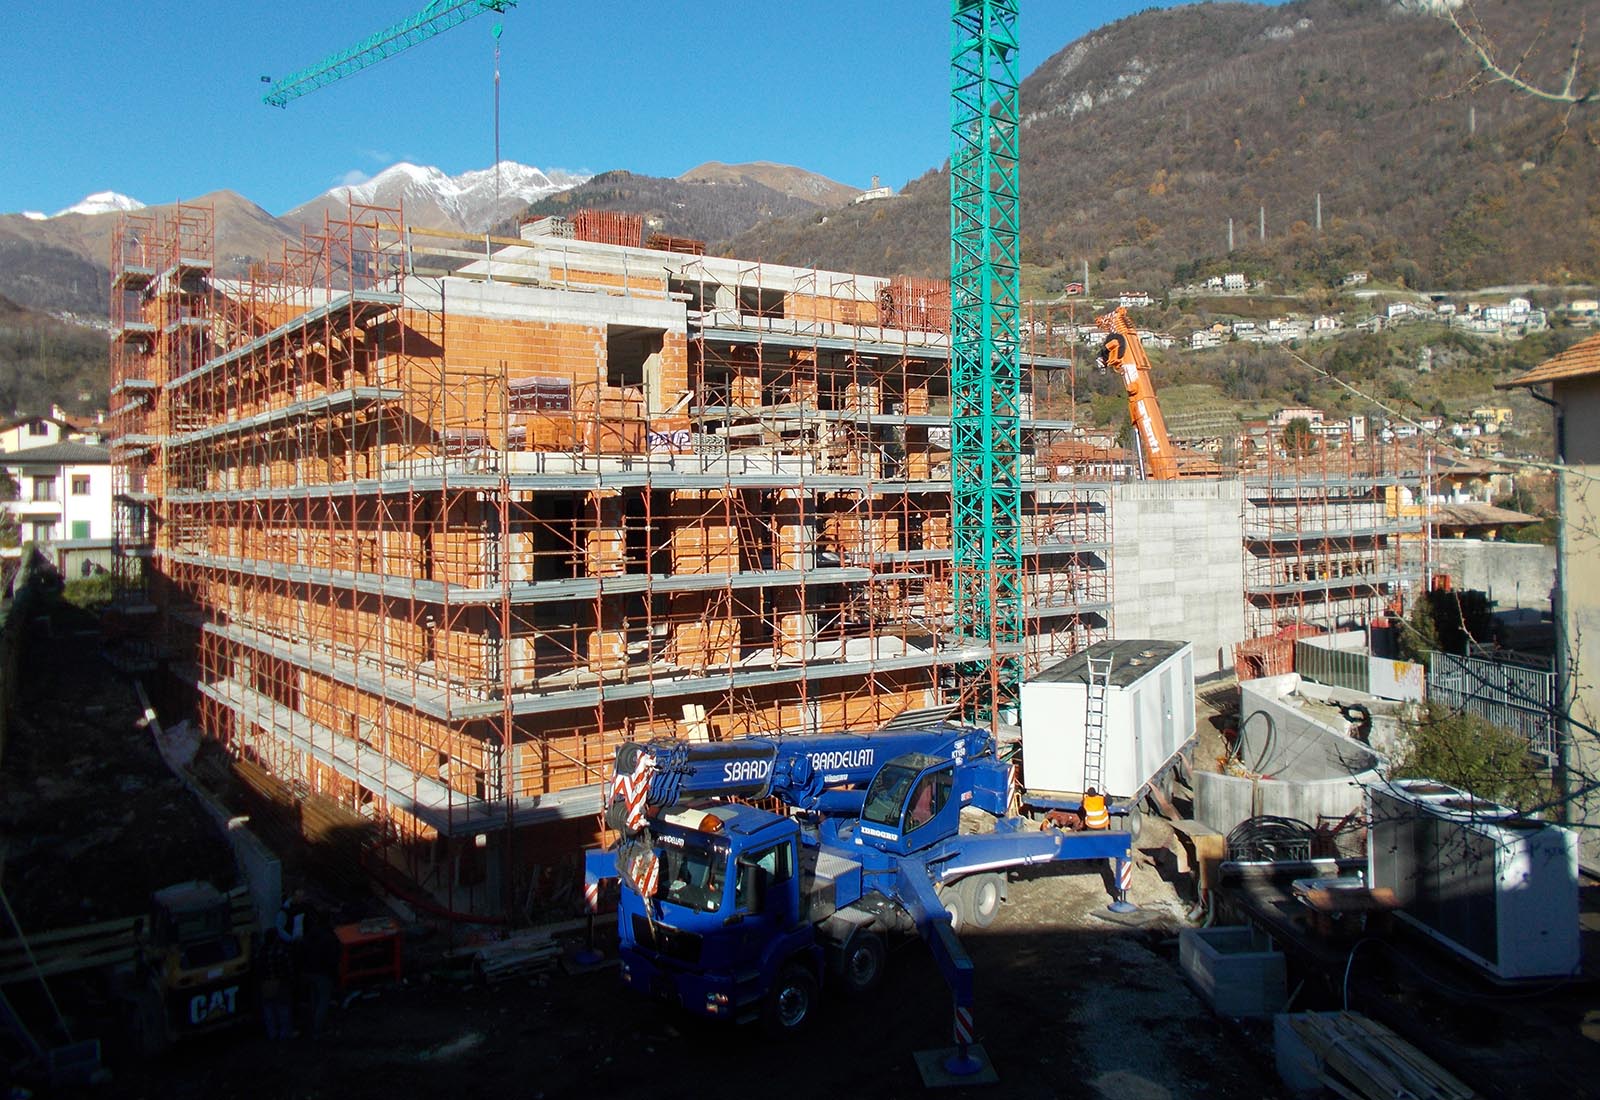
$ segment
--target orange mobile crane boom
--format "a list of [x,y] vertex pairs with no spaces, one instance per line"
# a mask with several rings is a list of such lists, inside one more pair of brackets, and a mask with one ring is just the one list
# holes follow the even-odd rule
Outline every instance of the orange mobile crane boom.
[[1160,480],[1175,479],[1180,476],[1178,466],[1157,399],[1148,359],[1125,307],[1119,307],[1115,311],[1097,318],[1095,324],[1109,333],[1096,362],[1100,369],[1113,370],[1120,374],[1128,397],[1130,417],[1138,433],[1150,478]]

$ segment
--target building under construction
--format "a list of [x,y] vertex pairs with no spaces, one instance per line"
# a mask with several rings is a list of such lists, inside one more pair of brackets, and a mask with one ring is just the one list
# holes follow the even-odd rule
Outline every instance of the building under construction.
[[[513,909],[529,897],[532,869],[568,859],[596,832],[600,785],[621,740],[873,728],[900,712],[960,702],[958,669],[993,657],[992,643],[961,633],[952,603],[949,288],[940,281],[868,277],[707,257],[695,241],[643,238],[640,218],[593,212],[531,225],[512,241],[408,228],[399,210],[356,207],[240,280],[217,277],[211,211],[179,206],[168,215],[126,215],[114,243],[112,391],[124,610],[151,618],[171,666],[195,682],[203,731],[234,756],[264,766],[297,796],[322,796],[371,823],[388,859],[453,909]],[[1108,634],[1111,604],[1109,486],[1076,480],[1047,457],[1070,436],[1071,420],[1044,417],[1072,362],[1045,344],[1056,325],[1032,324],[1041,345],[1023,354],[1025,668],[1035,669]]]

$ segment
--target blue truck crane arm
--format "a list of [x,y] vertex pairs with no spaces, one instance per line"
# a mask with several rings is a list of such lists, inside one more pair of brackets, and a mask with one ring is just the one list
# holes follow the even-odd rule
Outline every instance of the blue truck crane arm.
[[917,729],[872,732],[744,738],[721,742],[691,742],[672,739],[626,743],[618,748],[608,803],[608,824],[620,828],[631,801],[637,806],[661,809],[699,798],[773,798],[801,810],[826,809],[830,793],[840,788],[863,788],[889,759],[912,752],[958,761],[991,755],[994,747],[988,731],[959,725],[940,725]]

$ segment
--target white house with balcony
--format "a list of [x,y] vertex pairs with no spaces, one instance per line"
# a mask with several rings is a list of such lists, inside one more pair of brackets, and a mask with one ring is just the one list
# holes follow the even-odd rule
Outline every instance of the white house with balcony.
[[[68,577],[85,574],[108,564],[113,536],[112,466],[108,448],[84,443],[64,442],[6,453],[0,459],[15,487],[14,498],[4,502],[4,508],[18,521],[20,541],[40,544]],[[67,568],[68,559],[82,562],[82,568]]]
[[7,453],[65,442],[99,442],[103,434],[103,426],[96,417],[77,417],[66,413],[58,406],[53,406],[50,414],[22,415],[0,423],[0,452]]

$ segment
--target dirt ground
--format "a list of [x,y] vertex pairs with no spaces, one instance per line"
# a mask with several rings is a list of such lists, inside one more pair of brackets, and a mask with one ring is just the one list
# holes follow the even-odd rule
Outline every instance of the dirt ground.
[[[484,989],[442,968],[442,937],[414,941],[407,981],[336,1005],[328,1035],[269,1044],[254,1023],[186,1043],[145,1064],[121,1056],[114,1038],[106,1042],[112,1081],[81,1093],[93,1097],[247,1098],[431,1095],[467,1087],[521,1097],[606,1096],[703,1097],[710,1089],[896,1098],[924,1092],[912,1054],[951,1044],[950,997],[923,945],[911,940],[894,949],[883,987],[864,1000],[828,998],[813,1030],[797,1041],[773,1044],[756,1029],[713,1025],[643,1000],[623,988],[613,967],[576,975],[564,971]],[[1187,903],[1173,888],[1174,861],[1160,852],[1171,831],[1154,822],[1140,843],[1152,858],[1137,868],[1129,896],[1144,909],[1135,926],[1106,920],[1108,869],[1067,866],[1033,869],[1009,884],[1010,901],[991,928],[963,936],[977,968],[975,1024],[1001,1083],[950,1094],[1161,1100],[1274,1096],[1277,1081],[1263,1037],[1215,1019],[1177,974],[1175,938]],[[185,878],[218,875],[228,856],[198,810],[188,805],[140,729],[131,687],[92,654],[91,621],[65,610],[31,645],[16,734],[7,751],[1,811],[9,850],[6,887],[24,900],[35,926],[138,912],[151,889]]]
[[[76,1035],[103,1034],[111,1081],[76,1093],[86,1098],[362,1098],[488,1090],[514,1097],[646,1095],[663,1100],[716,1093],[896,1097],[925,1094],[913,1054],[950,1045],[951,999],[925,948],[913,939],[895,947],[882,989],[860,1001],[828,996],[810,1033],[786,1043],[769,1042],[757,1029],[707,1023],[641,999],[621,985],[614,967],[513,981],[488,989],[445,963],[446,936],[437,932],[410,940],[406,982],[358,994],[336,1006],[324,1036],[268,1043],[256,1022],[186,1042],[159,1059],[143,1063],[123,1055],[113,1032],[97,1032],[93,1014],[75,1015]],[[976,972],[975,1023],[1000,1083],[947,1090],[948,1095],[1169,1100],[1279,1097],[1268,1026],[1219,1020],[1188,987],[1176,968],[1177,935],[1194,894],[1169,825],[1146,814],[1130,896],[1141,908],[1133,919],[1107,915],[1109,867],[1060,865],[1013,875],[1008,901],[992,928],[963,935]],[[87,623],[64,611],[34,642],[0,788],[7,889],[35,921],[136,912],[151,889],[185,877],[215,874],[227,851],[170,778],[141,729],[130,686],[94,657]],[[1496,1096],[1591,1095],[1600,1013],[1590,1010],[1593,985],[1550,1005],[1457,1005],[1385,982],[1380,954],[1355,975],[1381,1002],[1427,1023],[1430,1052]],[[1222,756],[1232,700],[1227,684],[1201,690],[1196,765],[1208,769]],[[1296,1007],[1338,1007],[1324,979],[1310,980]],[[334,900],[343,881],[327,883],[324,900]]]
[[[883,987],[862,1001],[830,999],[811,1033],[787,1044],[767,1041],[757,1029],[707,1024],[643,1000],[621,986],[614,968],[486,988],[417,974],[405,984],[335,1010],[328,1036],[271,1044],[249,1030],[195,1042],[146,1067],[126,1069],[98,1095],[186,1098],[435,1095],[463,1088],[521,1097],[640,1095],[701,1098],[713,1091],[747,1094],[900,1097],[924,1093],[912,1053],[949,1044],[949,995],[924,948],[911,940],[894,950]],[[1260,1040],[1214,1018],[1185,985],[1175,969],[1174,913],[1182,904],[1150,867],[1137,871],[1131,894],[1153,917],[1143,928],[1131,929],[1099,918],[1108,899],[1100,870],[1062,868],[1011,883],[1009,903],[989,930],[964,936],[977,972],[976,1026],[1000,1079],[1000,1086],[950,1090],[950,1095],[1168,1100],[1277,1096],[1270,1053]]]
[[[143,914],[154,890],[186,880],[205,878],[226,889],[234,877],[232,854],[215,827],[161,760],[149,734],[137,726],[141,711],[129,681],[116,676],[99,656],[97,616],[57,601],[27,625],[19,672],[19,689],[0,775],[0,851],[5,892],[24,929],[30,933]],[[6,926],[0,938],[15,934]]]

